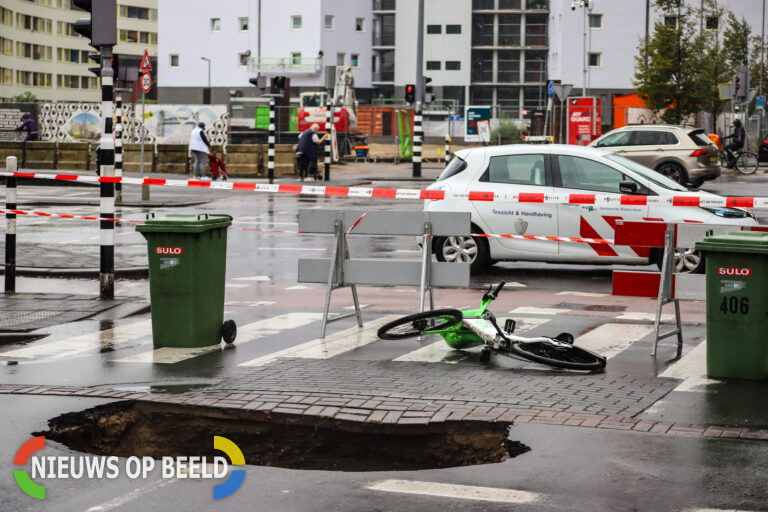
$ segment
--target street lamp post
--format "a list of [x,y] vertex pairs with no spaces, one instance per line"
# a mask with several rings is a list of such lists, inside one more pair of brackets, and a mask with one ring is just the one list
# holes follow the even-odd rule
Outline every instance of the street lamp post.
[[210,104],[210,100],[211,90],[210,92],[211,84],[211,60],[205,57],[201,57],[201,60],[207,61],[207,98],[207,102],[204,94],[204,99],[203,104]]
[[588,92],[587,83],[588,67],[587,24],[588,15],[591,11],[593,6],[593,0],[572,0],[571,6],[571,10],[575,11],[577,7],[581,7],[583,11],[583,73],[582,96],[587,96]]

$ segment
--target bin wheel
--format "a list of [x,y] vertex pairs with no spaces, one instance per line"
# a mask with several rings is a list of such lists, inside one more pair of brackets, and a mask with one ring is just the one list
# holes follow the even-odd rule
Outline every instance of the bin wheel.
[[226,344],[232,344],[235,340],[237,333],[237,328],[234,320],[225,320],[221,327],[221,335],[223,339]]
[[489,348],[485,348],[481,350],[480,355],[480,361],[484,363],[485,363],[489,362],[491,355],[491,351]]

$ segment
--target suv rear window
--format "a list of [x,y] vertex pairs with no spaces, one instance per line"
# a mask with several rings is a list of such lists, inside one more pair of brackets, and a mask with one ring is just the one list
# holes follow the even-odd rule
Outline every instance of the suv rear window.
[[693,131],[688,134],[689,136],[697,146],[708,146],[713,144],[713,142],[705,133],[704,129],[699,129]]

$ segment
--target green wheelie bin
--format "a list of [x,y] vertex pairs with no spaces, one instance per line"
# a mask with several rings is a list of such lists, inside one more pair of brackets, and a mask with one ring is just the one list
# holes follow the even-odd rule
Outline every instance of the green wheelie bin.
[[144,224],[137,226],[137,230],[147,239],[153,339],[154,347],[177,347],[194,348],[219,344],[222,338],[228,343],[232,343],[236,335],[236,325],[231,319],[223,323],[225,285],[227,228],[231,225],[232,217],[228,215],[196,214],[172,214],[157,218],[149,214]]
[[707,346],[707,376],[717,378],[727,378],[758,381],[768,379],[768,233],[755,231],[741,231],[705,237],[703,241],[696,243],[695,248],[706,253],[706,324]]

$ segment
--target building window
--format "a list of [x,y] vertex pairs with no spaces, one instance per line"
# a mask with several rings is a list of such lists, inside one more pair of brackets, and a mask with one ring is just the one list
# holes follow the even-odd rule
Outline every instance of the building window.
[[249,29],[249,18],[247,17],[240,17],[239,19],[238,17],[238,22],[239,30],[242,31],[248,31]]
[[461,25],[446,25],[446,34],[460,34],[461,32]]
[[141,32],[133,30],[123,30],[122,28],[119,32],[119,41],[127,43],[140,43],[153,45],[157,45],[157,33],[151,32]]
[[371,64],[371,69],[372,73],[376,73],[377,71],[377,60],[376,55],[372,55]]
[[157,20],[157,10],[148,8],[123,5],[119,5],[119,16],[121,17],[145,20]]
[[344,66],[345,64],[345,53],[337,53],[337,66]]
[[590,14],[589,17],[589,25],[591,29],[602,29],[603,14]]
[[429,70],[440,70],[441,68],[441,62],[439,61],[427,61],[426,64],[426,69]]
[[350,57],[350,66],[355,68],[359,67],[359,54],[351,54]]
[[601,57],[601,53],[589,53],[588,56],[588,63],[589,67],[602,67]]
[[210,28],[211,32],[219,32],[221,29],[221,19],[219,18],[211,18],[210,23]]
[[48,88],[52,87],[52,73],[47,73],[24,71],[16,70],[16,85]]
[[246,52],[244,53],[240,53],[238,54],[238,58],[239,66],[242,67],[246,67],[248,64],[248,59],[250,55],[250,52]]
[[301,60],[302,56],[301,52],[292,52],[291,55],[291,61],[292,65],[297,66],[301,64]]
[[675,16],[665,16],[665,17],[664,21],[666,26],[672,28],[677,28],[677,17]]
[[57,59],[59,62],[72,63],[76,64],[79,63],[87,63],[88,59],[89,51],[63,48],[57,48]]
[[445,66],[445,70],[448,71],[456,71],[460,70],[461,66],[461,62],[459,61],[446,61]]
[[440,25],[427,25],[427,33],[430,34],[440,34],[442,31],[442,26]]
[[324,18],[324,29],[327,30],[333,30],[334,26],[334,16],[330,15],[325,15]]
[[0,67],[0,83],[7,85],[13,85],[13,70],[6,68]]
[[16,45],[16,56],[22,58],[27,58],[40,61],[52,61],[52,47],[48,46],[29,43],[17,42]]
[[0,37],[0,54],[8,56],[13,56],[14,52],[13,51],[13,41],[2,37]]
[[291,28],[295,30],[298,30],[302,28],[302,16],[298,15],[296,16],[291,16]]
[[716,16],[707,16],[706,19],[705,25],[706,29],[711,30],[717,30],[719,23],[719,18]]
[[0,6],[0,22],[1,24],[13,27],[13,11]]
[[174,68],[179,67],[179,55],[177,54],[170,54],[170,67]]
[[364,32],[365,24],[365,19],[363,18],[356,18],[355,21],[355,31],[358,32]]

